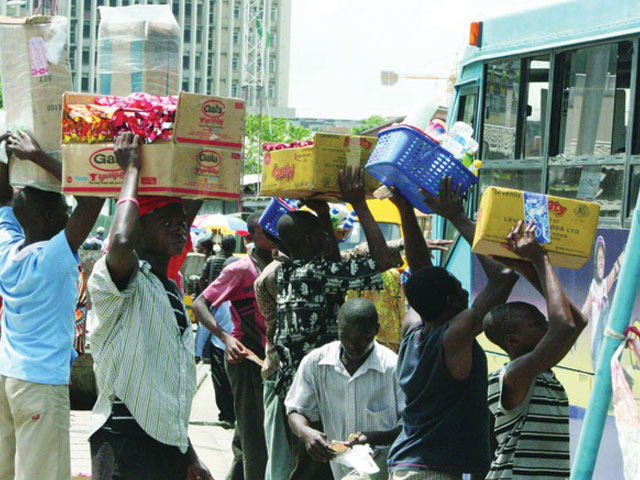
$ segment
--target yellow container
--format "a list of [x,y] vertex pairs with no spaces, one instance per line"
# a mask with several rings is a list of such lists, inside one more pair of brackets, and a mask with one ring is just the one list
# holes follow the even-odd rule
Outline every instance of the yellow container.
[[[333,201],[339,198],[338,173],[348,165],[364,167],[377,141],[376,137],[355,136],[325,133],[315,133],[313,146],[276,150],[265,153],[260,192],[261,196],[276,196],[292,198],[310,198]],[[366,174],[365,182],[366,192],[371,195],[379,184],[374,178]]]
[[489,186],[483,194],[478,212],[478,219],[472,249],[473,253],[518,258],[502,246],[511,228],[520,220],[527,222],[530,218],[534,218],[537,226],[537,234],[547,238],[542,245],[547,251],[553,265],[573,269],[579,269],[588,261],[591,256],[598,223],[600,207],[597,203],[589,202]]

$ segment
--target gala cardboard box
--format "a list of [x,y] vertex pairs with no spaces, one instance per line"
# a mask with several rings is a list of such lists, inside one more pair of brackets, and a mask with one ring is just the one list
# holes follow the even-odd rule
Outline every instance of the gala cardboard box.
[[479,254],[503,256],[513,258],[518,258],[502,246],[511,228],[521,219],[527,224],[531,220],[537,225],[536,236],[546,250],[553,265],[564,268],[579,269],[588,261],[591,256],[599,218],[600,206],[596,203],[563,198],[554,196],[496,187],[488,187],[483,194],[479,208],[475,235],[472,248],[473,252]]
[[[140,194],[176,196],[188,198],[207,198],[236,199],[240,197],[240,180],[243,166],[241,138],[244,132],[244,101],[237,99],[224,99],[209,96],[181,93],[179,97],[172,140],[142,145],[141,150],[142,168],[139,189]],[[115,161],[114,143],[66,143],[62,145],[63,177],[62,192],[75,195],[117,197],[124,174]],[[211,101],[232,105],[230,110],[232,119],[227,121],[224,111],[219,113],[225,134],[235,142],[221,142],[209,137],[211,127],[193,118],[192,114]],[[85,104],[93,101],[96,95],[65,93],[64,104]],[[220,148],[220,144],[231,145],[236,148]],[[177,130],[185,132],[178,140]]]
[[[348,165],[364,167],[377,141],[376,137],[355,136],[325,133],[315,133],[314,144],[306,147],[290,148],[265,152],[260,194],[264,196],[274,196],[292,198],[310,198],[333,201],[339,198],[338,174]],[[366,193],[370,195],[380,185],[374,178],[366,173],[365,178]]]

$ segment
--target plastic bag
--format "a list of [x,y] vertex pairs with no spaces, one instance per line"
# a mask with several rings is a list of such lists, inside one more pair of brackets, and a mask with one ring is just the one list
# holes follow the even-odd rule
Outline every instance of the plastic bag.
[[336,462],[357,471],[357,473],[362,475],[367,474],[373,474],[378,472],[379,468],[376,464],[373,458],[373,452],[368,445],[355,445],[344,453],[339,455],[335,459]]
[[611,360],[611,371],[613,396],[612,401],[618,436],[623,458],[624,475],[626,480],[640,480],[640,458],[637,454],[640,449],[640,418],[632,390],[628,382],[626,373],[620,362],[621,357],[625,347],[629,347],[636,359],[640,360],[640,348],[636,339],[632,338],[622,343],[616,351]]

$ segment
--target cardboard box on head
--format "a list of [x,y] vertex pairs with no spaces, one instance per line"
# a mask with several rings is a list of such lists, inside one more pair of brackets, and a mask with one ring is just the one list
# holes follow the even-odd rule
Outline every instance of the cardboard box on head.
[[[231,200],[239,198],[241,189],[240,182],[242,171],[242,138],[244,134],[245,104],[242,100],[183,93],[179,96],[172,140],[145,144],[141,148],[141,175],[139,187],[139,194],[175,196],[187,198],[217,198]],[[124,173],[117,164],[114,153],[114,142],[102,143],[66,143],[62,145],[63,171],[62,192],[75,195],[114,197],[119,193]],[[215,127],[200,121],[202,107],[211,102],[227,106],[220,114]],[[92,103],[96,95],[65,93],[63,105]],[[183,136],[178,137],[178,132],[183,132]]]
[[552,264],[558,267],[580,269],[591,257],[599,218],[600,204],[535,193],[496,187],[488,187],[483,194],[479,208],[475,235],[472,248],[473,253],[518,258],[503,246],[510,231],[521,219],[526,226],[532,220],[536,226],[536,238],[547,251]]
[[[68,22],[67,18],[59,16],[50,17],[39,16],[24,18],[0,17],[0,74],[2,78],[3,100],[6,113],[7,126],[9,130],[22,130],[33,135],[44,150],[56,156],[60,149],[62,98],[63,93],[71,88],[71,71],[67,52]],[[10,165],[10,180],[13,186],[24,186],[28,185],[47,190],[60,191],[60,182],[39,167],[30,162],[11,160]]]
[[[266,196],[297,198],[312,198],[321,200],[338,201],[340,194],[338,180],[339,171],[348,166],[356,167],[365,165],[377,141],[376,137],[371,137],[322,133],[315,133],[312,146],[273,150],[264,154],[260,195]],[[365,188],[367,195],[371,195],[380,183],[369,175],[365,173]]]
[[179,81],[180,49],[182,38],[180,28],[170,8],[165,5],[134,5],[123,7],[99,7],[101,20],[98,32],[97,66],[98,80],[98,92],[103,94],[123,96],[136,92],[144,92],[154,95],[177,95],[180,89]]

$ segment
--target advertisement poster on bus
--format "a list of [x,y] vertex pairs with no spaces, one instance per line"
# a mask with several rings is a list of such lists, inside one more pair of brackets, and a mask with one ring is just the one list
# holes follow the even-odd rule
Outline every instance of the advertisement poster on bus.
[[[578,340],[574,349],[566,356],[561,365],[566,368],[586,373],[593,373],[595,363],[602,341],[618,281],[618,277],[629,231],[620,229],[599,229],[594,244],[592,258],[579,270],[557,269],[558,275],[567,295],[586,316],[590,322]],[[517,284],[510,298],[511,301],[525,301],[533,304],[546,314],[545,300],[522,278]],[[475,298],[486,281],[477,259],[474,259],[472,293]],[[626,353],[622,363],[633,370],[637,380],[636,385],[640,385],[640,365],[630,361],[631,356]],[[637,301],[640,291],[636,296],[636,302],[630,324],[640,325],[640,301]],[[636,398],[640,398],[640,391],[636,391]]]

